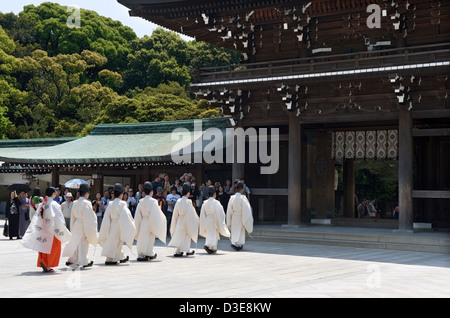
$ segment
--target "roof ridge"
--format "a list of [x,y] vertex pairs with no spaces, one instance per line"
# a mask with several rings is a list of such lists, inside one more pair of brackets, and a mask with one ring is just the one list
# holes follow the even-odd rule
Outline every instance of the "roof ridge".
[[56,145],[76,140],[83,137],[59,137],[57,138],[44,138],[22,139],[14,139],[0,140],[0,148],[32,147],[49,146]]
[[123,135],[132,134],[165,133],[170,132],[178,128],[185,128],[193,132],[196,121],[202,121],[202,129],[206,129],[211,127],[226,128],[231,126],[229,119],[232,117],[218,117],[216,118],[192,119],[171,121],[155,122],[128,123],[112,124],[100,124],[94,127],[94,129],[90,135]]

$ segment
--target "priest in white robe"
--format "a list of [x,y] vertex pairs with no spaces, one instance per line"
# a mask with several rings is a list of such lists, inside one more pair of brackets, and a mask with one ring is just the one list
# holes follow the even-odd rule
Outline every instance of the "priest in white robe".
[[242,182],[238,182],[236,188],[236,194],[231,196],[228,204],[227,213],[227,224],[231,234],[231,247],[237,251],[242,249],[245,242],[245,232],[251,233],[253,230],[253,222],[252,209],[248,200],[242,193],[244,192],[244,186]]
[[182,190],[182,197],[176,202],[172,217],[170,232],[172,238],[168,245],[168,246],[177,248],[174,257],[181,257],[185,252],[187,256],[192,255],[196,252],[190,249],[191,240],[197,242],[198,237],[199,219],[191,200],[188,198],[190,194],[190,187],[188,184],[184,184]]
[[58,267],[61,254],[61,245],[68,242],[71,237],[71,233],[66,227],[65,221],[59,204],[54,199],[56,195],[56,191],[54,187],[50,187],[46,189],[46,196],[43,202],[39,204],[31,222],[22,240],[22,245],[27,248],[31,249],[38,252],[38,257],[37,266],[42,268],[44,272],[50,272],[54,271],[53,267]]
[[114,195],[115,199],[109,203],[107,208],[104,214],[99,234],[98,242],[103,247],[101,255],[106,257],[105,265],[115,265],[119,263],[124,263],[129,260],[129,256],[125,256],[123,249],[124,241],[131,250],[136,232],[134,221],[126,202],[122,200],[123,194],[123,186],[117,182],[114,187]]
[[70,257],[66,263],[67,266],[91,267],[94,261],[90,261],[88,257],[89,244],[96,245],[98,241],[97,234],[97,217],[92,207],[92,203],[88,200],[89,196],[89,186],[86,184],[81,184],[79,190],[79,199],[74,201],[72,206],[70,220],[70,227],[72,235],[71,239],[65,247],[63,251],[63,257]]
[[230,237],[230,233],[226,225],[225,220],[225,213],[220,201],[216,200],[216,192],[214,187],[210,186],[208,189],[208,194],[209,198],[203,202],[201,209],[200,216],[200,229],[199,234],[205,238],[205,244],[204,248],[208,254],[217,253],[217,245],[221,235],[226,237]]
[[145,196],[140,200],[135,212],[136,240],[137,242],[136,249],[137,247],[138,256],[137,261],[148,261],[156,258],[158,256],[154,251],[154,247],[155,239],[157,238],[166,244],[167,226],[167,220],[156,199],[152,198],[153,190],[153,184],[150,182],[145,182],[143,191],[142,191]]

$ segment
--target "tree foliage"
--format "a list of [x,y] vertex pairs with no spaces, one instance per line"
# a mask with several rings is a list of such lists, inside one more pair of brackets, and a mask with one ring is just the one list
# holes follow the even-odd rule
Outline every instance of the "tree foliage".
[[67,22],[72,12],[65,7],[54,3],[47,2],[37,6],[29,5],[18,15],[11,13],[4,14],[0,12],[0,138],[33,138],[87,135],[97,123],[112,123],[160,121],[197,118],[216,117],[221,115],[219,109],[211,109],[206,102],[197,100],[186,89],[198,67],[219,66],[238,63],[240,55],[200,42],[187,42],[175,33],[159,28],[150,36],[138,38],[131,28],[124,26],[119,22],[99,15],[93,11],[80,9],[80,28],[69,26]]

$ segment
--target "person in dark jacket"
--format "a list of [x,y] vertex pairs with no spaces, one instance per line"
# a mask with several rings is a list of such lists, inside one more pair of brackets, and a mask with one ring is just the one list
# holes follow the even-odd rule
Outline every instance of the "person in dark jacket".
[[9,227],[9,235],[10,239],[13,239],[13,236],[20,240],[19,231],[19,212],[20,202],[17,196],[15,191],[10,191],[10,196],[6,203],[5,210],[5,217],[8,221]]

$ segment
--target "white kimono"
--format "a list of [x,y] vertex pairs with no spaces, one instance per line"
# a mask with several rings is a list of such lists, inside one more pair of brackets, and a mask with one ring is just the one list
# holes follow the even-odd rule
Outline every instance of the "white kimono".
[[[68,242],[72,235],[66,227],[64,217],[61,211],[60,205],[48,196],[47,201],[39,204],[29,226],[28,227],[26,232],[22,239],[22,245],[25,247],[41,253],[50,254],[53,243],[53,237],[56,237],[63,244]],[[43,215],[39,212],[44,204]]]
[[163,242],[166,243],[167,225],[167,221],[165,216],[158,205],[158,201],[147,194],[143,199],[140,199],[135,214],[136,237],[137,243],[136,247],[139,256],[155,256],[153,249],[156,237]]
[[104,215],[99,234],[98,242],[103,248],[101,256],[106,256],[108,262],[116,262],[124,259],[125,257],[123,251],[123,243],[125,242],[131,250],[136,232],[136,230],[133,218],[126,202],[117,198],[115,200],[109,203]]
[[184,252],[190,252],[190,246],[191,240],[197,243],[198,236],[199,218],[192,204],[192,201],[185,196],[184,196],[178,200],[176,204],[173,212],[171,224],[170,231],[172,238],[168,245],[168,246],[175,247],[177,253]]
[[93,210],[91,202],[83,197],[73,202],[71,212],[70,225],[72,236],[70,241],[65,247],[63,251],[63,257],[69,257],[68,261],[73,264],[77,264],[80,266],[84,266],[89,264],[88,254],[89,244],[96,245],[98,241],[97,234],[97,218],[95,213]]
[[220,234],[226,237],[230,237],[230,233],[225,223],[225,215],[224,210],[220,202],[211,196],[209,199],[204,202],[201,208],[200,217],[200,229],[199,234],[206,238],[205,245],[212,250],[217,250],[217,243],[220,238]]
[[231,239],[232,243],[239,245],[245,244],[245,230],[250,234],[253,230],[253,222],[252,209],[248,200],[245,196],[239,193],[235,193],[237,194],[231,196],[228,203],[227,214],[227,224],[230,229],[231,235]]

